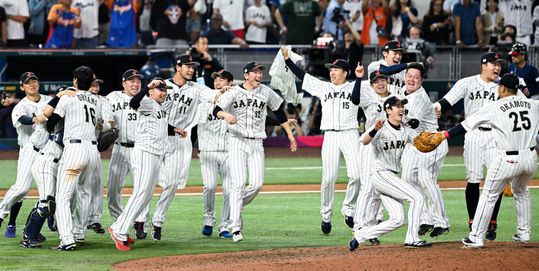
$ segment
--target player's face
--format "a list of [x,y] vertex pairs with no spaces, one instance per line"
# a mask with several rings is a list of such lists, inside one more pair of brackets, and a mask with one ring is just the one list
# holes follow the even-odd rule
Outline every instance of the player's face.
[[214,87],[216,90],[220,90],[221,89],[225,86],[231,85],[231,81],[230,83],[227,79],[222,78],[218,76],[214,79]]
[[402,58],[402,51],[396,51],[390,50],[392,51],[384,52],[383,51],[384,58],[388,65],[390,65],[399,64]]
[[153,88],[155,89],[150,89],[149,93],[151,98],[158,102],[159,103],[163,103],[166,97],[167,91],[166,93],[166,89],[164,90],[157,89]]
[[378,77],[380,78],[375,79],[373,83],[371,85],[373,88],[376,94],[380,96],[386,96],[390,93],[388,93],[387,84],[387,79],[382,77],[383,78]]
[[521,54],[517,55],[511,57],[512,59],[512,63],[517,64],[518,64],[522,63],[525,59],[525,55]]
[[182,78],[186,81],[188,81],[192,79],[194,72],[194,65],[177,65],[177,73],[179,73]]
[[135,96],[136,94],[140,92],[141,88],[141,81],[139,77],[134,76],[134,77],[131,78],[123,82],[124,91],[127,95],[131,96]]
[[334,85],[339,85],[345,82],[346,80],[347,72],[340,68],[331,68],[330,71],[330,79],[331,83],[336,84]]
[[38,95],[39,91],[39,81],[33,78],[30,78],[32,79],[28,79],[25,83],[22,84],[21,89],[29,96],[33,96]]
[[99,93],[100,87],[98,83],[92,83],[91,88],[90,86],[89,92],[96,95]]
[[421,86],[422,82],[421,74],[419,70],[415,69],[408,69],[405,76],[405,83],[406,89],[408,93],[413,93],[418,90]]
[[388,119],[393,122],[393,124],[401,122],[404,115],[404,106],[400,104],[396,104],[398,105],[391,106],[391,108],[390,109],[386,109],[386,113],[388,113]]
[[497,79],[501,70],[501,64],[498,62],[492,63],[488,62],[490,63],[482,64],[482,71],[483,75],[485,75],[488,80],[493,81]]
[[243,74],[247,84],[248,83],[251,86],[255,88],[259,87],[261,83],[263,77],[263,73],[261,69],[257,69],[253,71]]

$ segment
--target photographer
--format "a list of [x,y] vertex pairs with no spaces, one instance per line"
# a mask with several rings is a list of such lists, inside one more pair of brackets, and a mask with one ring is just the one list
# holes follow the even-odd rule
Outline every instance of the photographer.
[[192,58],[194,62],[197,62],[201,64],[196,68],[196,78],[198,83],[204,84],[209,87],[213,89],[213,80],[211,76],[212,72],[217,72],[223,70],[223,66],[218,62],[216,58],[211,56],[208,49],[209,47],[208,37],[201,35],[196,37],[194,41],[194,45],[188,53]]
[[[364,47],[361,41],[360,35],[357,31],[353,26],[351,20],[345,19],[344,21],[346,25],[343,30],[344,34],[344,43],[336,48],[332,55],[332,59],[344,59],[348,61],[351,67],[357,66],[361,62],[363,55]],[[355,79],[355,74],[353,73],[348,76],[352,79]]]
[[364,45],[376,44],[382,46],[388,42],[391,25],[390,12],[387,0],[364,0],[362,3],[362,11],[364,18],[363,24],[363,28],[361,34],[361,40]]
[[417,26],[410,26],[408,29],[408,37],[404,40],[403,44],[403,48],[407,49],[405,54],[404,52],[401,62],[403,63],[416,62],[420,62],[424,64],[425,70],[425,77],[428,69],[433,67],[434,61],[434,55],[436,51],[435,45],[428,42],[423,39],[421,35],[421,29]]
[[343,4],[345,3],[345,0],[333,0],[328,7],[325,14],[323,25],[324,32],[328,32],[333,34],[337,41],[344,41],[342,30],[345,24],[344,21],[348,16],[343,8]]

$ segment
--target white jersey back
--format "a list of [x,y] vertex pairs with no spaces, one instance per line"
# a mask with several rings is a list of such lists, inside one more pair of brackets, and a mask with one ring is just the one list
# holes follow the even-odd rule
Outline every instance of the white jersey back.
[[467,117],[473,115],[482,108],[498,99],[498,84],[492,82],[488,83],[482,80],[480,75],[475,75],[458,80],[450,90],[444,97],[451,105],[456,104],[460,99],[464,98],[464,112]]
[[[344,84],[337,86],[331,83],[320,80],[308,74],[306,74],[303,80],[302,89],[308,92],[312,95],[320,98],[322,109],[321,130],[333,130],[338,131],[342,130],[357,129],[358,127],[357,115],[359,106],[363,105],[367,100],[365,91],[361,91],[360,105],[354,105],[351,100],[352,93],[355,83],[345,82]],[[362,84],[361,89],[365,88],[364,84]]]
[[137,125],[135,144],[135,148],[155,154],[162,155],[165,150],[165,144],[168,133],[168,126],[167,113],[164,109],[163,105],[148,97],[144,97],[142,100],[138,109],[138,113],[139,119]]
[[28,142],[31,135],[33,131],[33,125],[24,125],[18,121],[20,117],[25,116],[31,116],[29,117],[37,116],[45,105],[47,103],[51,100],[51,97],[44,95],[39,94],[40,98],[38,102],[34,102],[30,100],[26,97],[22,99],[14,108],[11,116],[13,125],[16,129],[18,136],[18,144],[21,148]]
[[182,86],[179,86],[172,81],[172,79],[168,79],[165,81],[168,86],[172,86],[172,89],[168,89],[166,101],[164,103],[164,107],[168,114],[168,120],[170,125],[177,128],[186,128],[193,124],[196,120],[198,105],[202,102],[212,102],[217,92],[203,85],[189,81]]
[[539,129],[539,101],[526,98],[518,95],[514,95],[500,99],[482,109],[462,122],[462,126],[469,132],[483,124],[490,124],[492,128],[493,137],[496,141],[497,148],[502,150],[509,151],[523,150],[532,147],[536,145],[536,139]]
[[[386,116],[385,111],[382,109],[384,101],[390,96],[382,97],[377,94],[367,81],[363,81],[362,84],[362,92],[366,92],[365,95],[366,99],[365,104],[362,106],[366,120],[365,123],[365,127],[371,127],[375,125],[376,120],[380,119],[385,120]],[[363,84],[365,83],[369,86],[363,90]],[[360,98],[363,99],[363,96]],[[363,104],[363,102],[360,103]]]
[[130,107],[129,103],[132,97],[126,94],[122,91],[114,91],[107,95],[106,97],[112,109],[112,115],[118,129],[118,137],[117,142],[127,143],[128,142],[134,142],[136,134],[138,114],[135,110]]
[[253,90],[247,90],[237,84],[227,92],[220,96],[217,106],[237,117],[237,123],[229,126],[229,131],[232,137],[239,137],[263,139],[267,138],[265,130],[265,124],[267,113],[267,108],[275,112],[282,103],[283,99],[269,87],[263,85]]
[[101,115],[101,107],[96,98],[95,95],[85,91],[79,91],[73,96],[69,96],[65,95],[61,97],[59,103],[53,112],[64,118],[64,142],[73,139],[96,141],[95,129],[96,130],[97,117]]
[[[436,132],[439,128],[437,119],[435,115],[434,109],[427,93],[423,87],[410,94],[403,96],[409,101],[405,106],[405,112],[407,121],[411,119],[417,119],[419,122],[419,126],[414,130],[419,133],[419,132],[426,131]],[[401,93],[405,93],[405,88],[403,88]]]
[[[404,86],[405,70],[402,71],[388,76],[388,91],[391,93],[396,93]],[[367,69],[368,71],[368,75],[370,78],[370,74],[374,71],[379,70],[381,65],[388,67],[390,66],[387,63],[384,59],[380,59],[382,60],[372,62],[369,64]]]
[[227,123],[223,120],[219,119],[212,114],[215,107],[212,103],[201,103],[198,108],[199,115],[198,128],[197,128],[199,147],[198,147],[200,151],[228,151],[228,127]]
[[400,163],[402,154],[407,143],[411,142],[412,139],[411,130],[402,125],[401,124],[400,129],[396,129],[391,126],[387,120],[381,129],[376,134],[370,144],[372,144],[375,156],[375,161],[374,166],[375,170],[388,170],[399,173],[401,165]]

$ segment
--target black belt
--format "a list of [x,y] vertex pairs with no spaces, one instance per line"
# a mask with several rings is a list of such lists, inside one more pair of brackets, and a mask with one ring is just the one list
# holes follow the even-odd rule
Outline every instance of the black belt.
[[[54,163],[58,163],[60,159],[58,158],[54,158],[53,161]],[[45,155],[45,153],[40,153],[41,155]]]
[[325,132],[329,131],[330,132],[339,132],[343,130],[339,130],[329,129],[328,130],[324,130]]
[[481,127],[477,128],[481,131],[490,131],[493,129],[491,128]]
[[124,147],[133,148],[135,144],[134,142],[116,142],[116,144],[117,144]]
[[246,139],[250,139],[253,140],[258,138],[250,137],[243,137]]
[[[71,143],[82,143],[82,140],[78,139],[72,139],[68,141]],[[91,141],[92,146],[93,145],[97,145],[97,142],[95,141]]]
[[[506,151],[506,155],[519,155],[519,151]],[[531,147],[529,148],[531,152],[532,151],[534,150],[534,147]]]
[[39,153],[40,151],[40,149],[34,146],[33,145],[33,150]]

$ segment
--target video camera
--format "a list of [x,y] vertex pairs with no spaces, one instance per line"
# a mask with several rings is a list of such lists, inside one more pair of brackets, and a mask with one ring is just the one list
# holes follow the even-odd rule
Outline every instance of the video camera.
[[340,7],[335,7],[333,10],[332,16],[330,20],[333,22],[337,23],[337,24],[343,21],[349,12],[348,10],[344,10]]
[[403,46],[406,50],[406,51],[402,56],[401,63],[419,62],[423,62],[425,58],[423,55],[424,46],[424,42],[426,42],[422,39],[411,39],[407,38],[403,45]]

